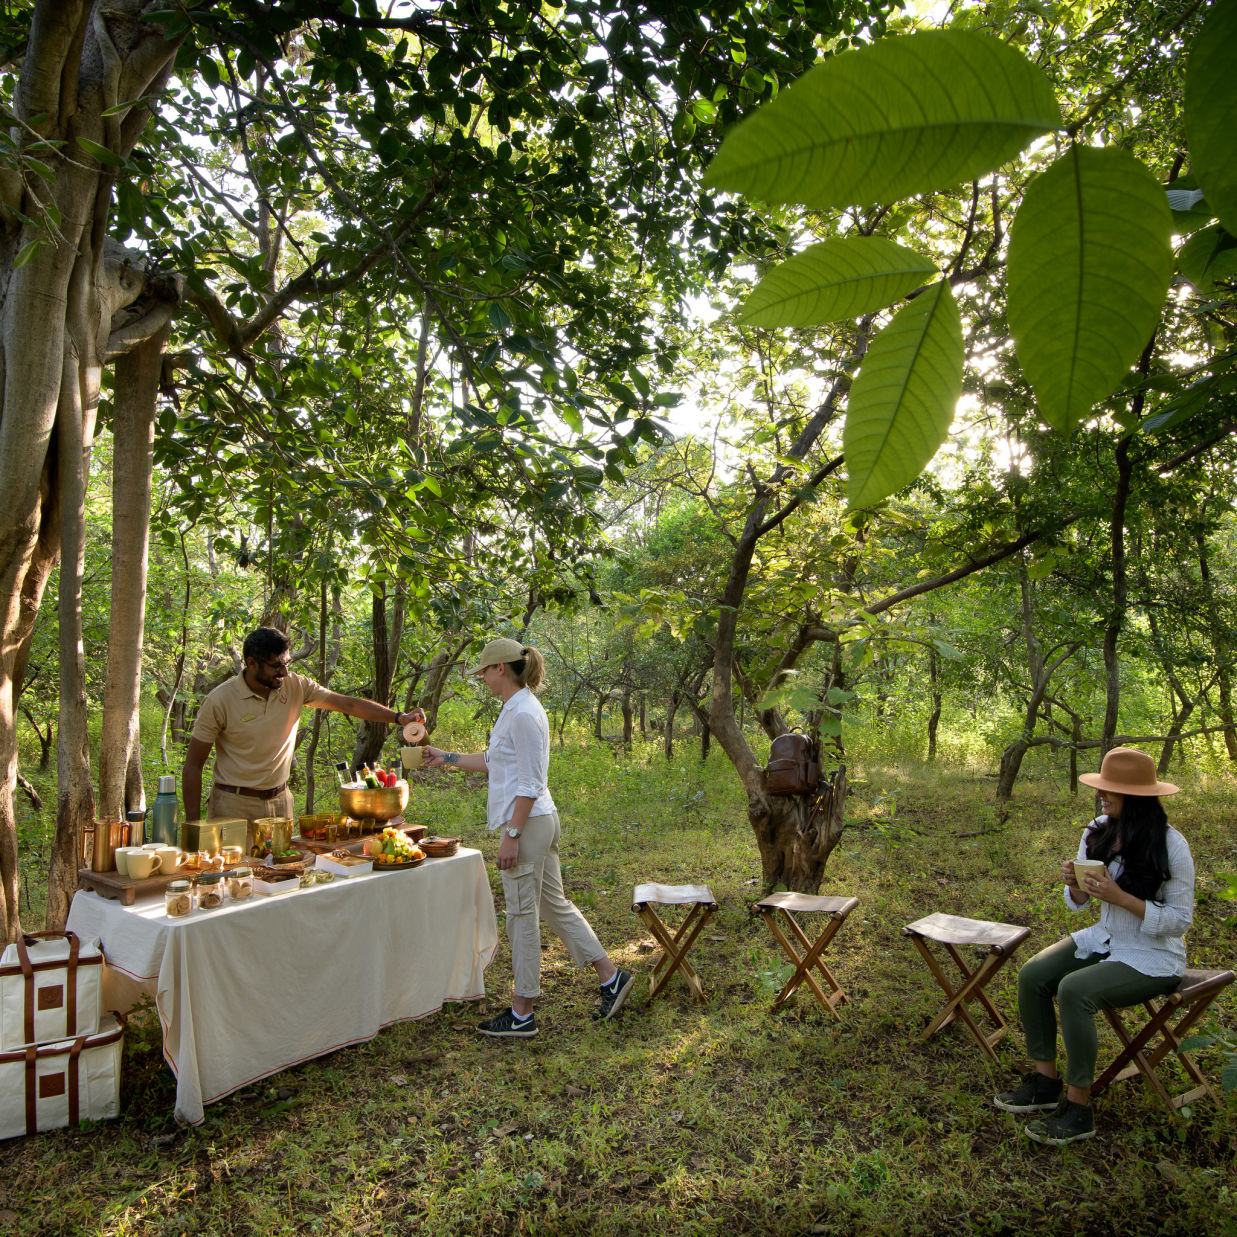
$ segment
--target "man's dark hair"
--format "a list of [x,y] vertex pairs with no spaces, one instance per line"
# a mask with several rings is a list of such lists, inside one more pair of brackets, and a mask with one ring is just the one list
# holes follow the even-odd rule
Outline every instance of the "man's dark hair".
[[290,642],[285,633],[273,628],[264,626],[256,629],[247,636],[243,645],[242,654],[245,661],[252,658],[260,662],[267,662],[275,660],[289,650]]

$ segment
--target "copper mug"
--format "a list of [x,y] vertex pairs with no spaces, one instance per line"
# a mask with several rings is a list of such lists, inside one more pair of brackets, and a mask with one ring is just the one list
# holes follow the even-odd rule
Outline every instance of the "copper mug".
[[106,872],[115,870],[115,853],[117,848],[128,845],[131,832],[131,824],[117,819],[103,819],[94,821],[92,825],[82,827],[82,865],[86,867],[86,839],[93,839],[88,867],[95,872]]

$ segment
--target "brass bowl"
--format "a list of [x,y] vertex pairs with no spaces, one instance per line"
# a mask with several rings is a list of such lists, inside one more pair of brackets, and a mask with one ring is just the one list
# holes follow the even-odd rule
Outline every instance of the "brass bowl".
[[402,813],[408,802],[409,790],[407,782],[401,781],[395,787],[369,788],[340,788],[340,810],[348,816],[358,819],[369,817],[379,821],[388,821]]

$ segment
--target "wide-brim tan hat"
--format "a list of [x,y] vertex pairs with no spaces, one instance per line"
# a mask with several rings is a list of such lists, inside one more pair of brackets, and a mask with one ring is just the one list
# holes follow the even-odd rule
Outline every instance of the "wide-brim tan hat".
[[1176,794],[1180,788],[1174,784],[1157,780],[1155,763],[1150,755],[1139,750],[1126,747],[1119,747],[1111,749],[1104,757],[1099,774],[1081,774],[1078,781],[1092,788],[1128,795],[1156,796]]
[[509,638],[499,638],[489,642],[483,649],[477,664],[464,672],[469,675],[476,675],[487,667],[520,661],[527,655],[525,646],[515,639]]

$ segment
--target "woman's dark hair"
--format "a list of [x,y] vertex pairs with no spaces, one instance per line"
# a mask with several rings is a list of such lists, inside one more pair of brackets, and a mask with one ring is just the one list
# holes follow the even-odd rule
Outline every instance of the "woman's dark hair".
[[1116,882],[1121,889],[1145,901],[1154,901],[1171,874],[1167,854],[1167,816],[1158,797],[1126,794],[1118,819],[1103,817],[1098,825],[1089,831],[1086,842],[1087,856],[1107,863],[1118,853],[1123,859],[1123,872]]
[[247,636],[243,644],[242,655],[245,661],[251,658],[260,662],[269,662],[281,656],[290,649],[290,641],[286,634],[273,628],[264,626],[256,629]]

